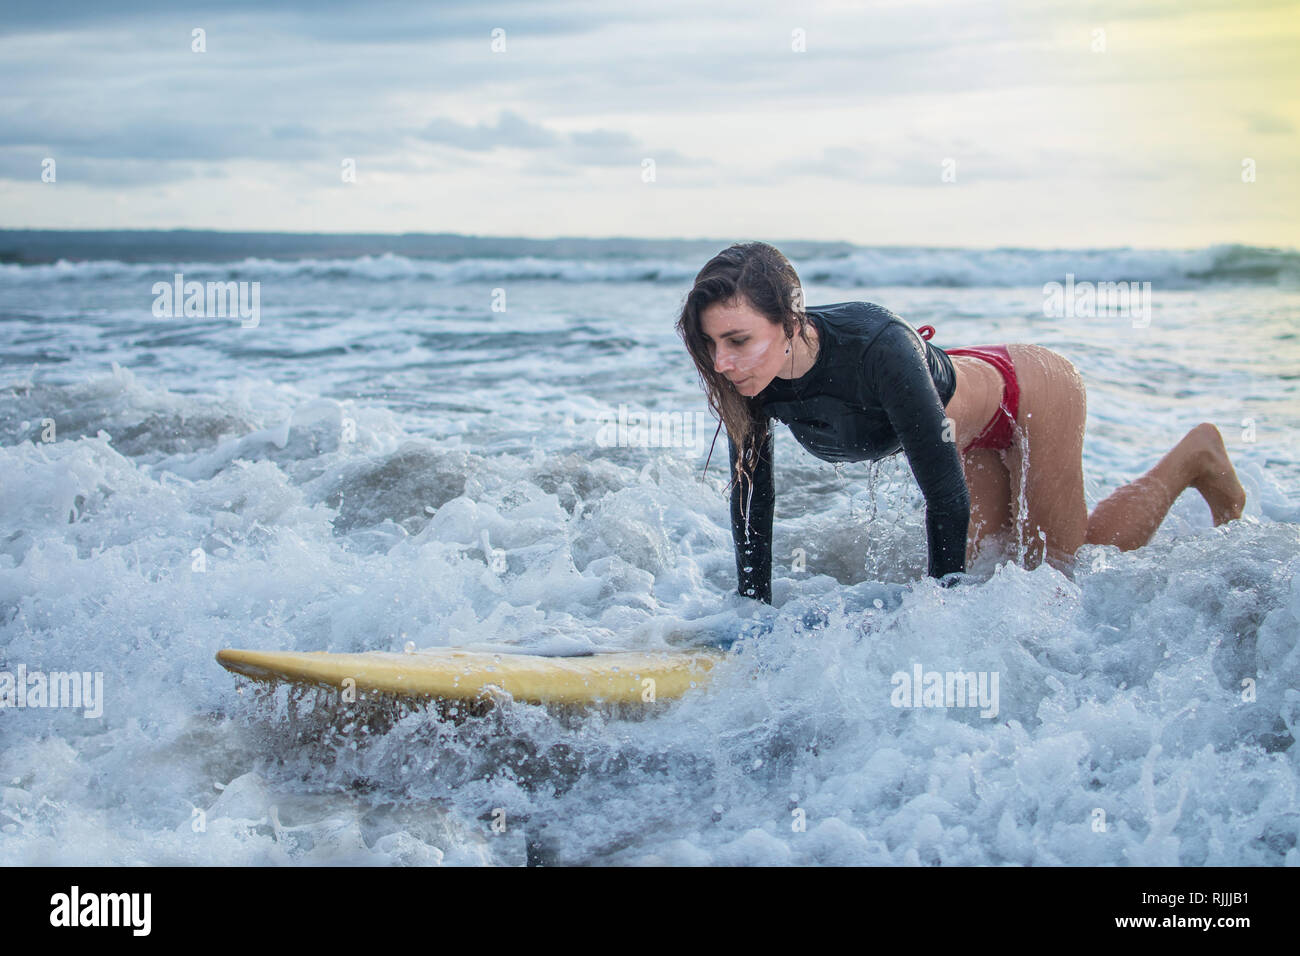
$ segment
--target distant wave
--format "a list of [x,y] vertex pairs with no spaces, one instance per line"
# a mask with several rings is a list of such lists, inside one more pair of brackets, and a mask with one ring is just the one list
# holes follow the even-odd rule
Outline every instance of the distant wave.
[[1300,288],[1300,252],[1239,245],[1218,245],[1194,250],[1090,249],[1032,250],[1009,249],[981,250],[906,248],[857,250],[840,259],[812,260],[796,264],[803,281],[851,286],[858,285],[944,287],[1037,287],[1048,281],[1064,281],[1068,273],[1077,281],[1148,281],[1161,288],[1186,288],[1223,283],[1277,285]]
[[74,280],[145,276],[166,280],[176,271],[198,280],[255,280],[269,276],[384,281],[412,279],[449,283],[516,280],[548,280],[578,282],[690,281],[700,264],[662,260],[549,259],[540,257],[476,258],[449,260],[422,259],[390,254],[349,258],[283,260],[251,257],[235,262],[126,263],[114,260],[71,262],[64,260],[42,265],[0,264],[0,279]]
[[[1300,251],[1227,244],[1191,250],[1087,249],[1034,250],[1028,249],[965,250],[916,247],[857,248],[845,254],[793,260],[804,282],[843,286],[992,287],[1035,287],[1073,275],[1075,281],[1148,281],[1158,288],[1191,288],[1214,284],[1243,284],[1300,288]],[[627,257],[551,258],[540,256],[434,259],[387,253],[345,258],[248,258],[232,262],[130,262],[99,260],[32,265],[0,264],[0,282],[71,281],[141,277],[162,281],[179,271],[198,281],[263,280],[274,277],[387,281],[406,280],[449,283],[522,281],[593,282],[660,282],[688,285],[705,260],[701,258],[631,258]]]

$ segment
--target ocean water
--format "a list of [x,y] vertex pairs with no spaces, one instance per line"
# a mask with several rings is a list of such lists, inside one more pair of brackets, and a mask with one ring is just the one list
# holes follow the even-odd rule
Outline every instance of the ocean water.
[[[985,560],[969,586],[945,591],[926,579],[923,502],[903,459],[837,468],[814,459],[778,429],[774,608],[738,597],[727,508],[725,435],[703,471],[715,425],[673,324],[693,274],[720,243],[530,243],[443,240],[435,251],[374,238],[231,241],[196,233],[177,238],[183,258],[128,234],[60,261],[58,237],[3,234],[0,273],[0,671],[102,673],[102,711],[14,706],[0,710],[0,860],[13,864],[932,864],[1300,865],[1300,775],[1294,743],[1300,707],[1300,255],[1232,246],[1192,251],[859,249],[841,244],[788,244],[810,304],[869,299],[937,330],[936,345],[1033,342],[1062,352],[1080,369],[1090,394],[1084,465],[1089,506],[1145,471],[1198,421],[1218,424],[1248,495],[1244,519],[1217,529],[1197,494],[1186,492],[1145,549],[1084,548],[1075,577]],[[214,662],[221,647],[348,652],[457,645],[542,653],[680,647],[739,639],[707,688],[639,710],[567,711],[507,702],[483,714],[339,708],[327,695],[258,691]],[[1152,282],[1150,320],[1043,316],[1043,284],[1073,279]],[[260,283],[260,320],[153,315],[154,284],[184,279]],[[898,677],[916,669],[997,676],[996,714],[961,706],[899,706]],[[621,409],[690,425],[649,445],[615,427]]]

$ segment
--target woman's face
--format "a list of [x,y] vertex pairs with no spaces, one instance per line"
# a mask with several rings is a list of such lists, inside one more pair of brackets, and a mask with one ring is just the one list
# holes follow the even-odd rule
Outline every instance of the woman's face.
[[741,296],[735,305],[713,303],[700,314],[701,328],[707,340],[715,371],[729,379],[741,395],[751,397],[763,390],[773,379],[789,357],[785,352],[787,341],[782,325],[772,322],[752,308]]

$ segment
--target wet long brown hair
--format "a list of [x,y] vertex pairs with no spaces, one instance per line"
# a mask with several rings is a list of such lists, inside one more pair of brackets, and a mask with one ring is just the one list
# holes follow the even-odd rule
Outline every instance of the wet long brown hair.
[[743,476],[750,479],[768,430],[767,419],[759,419],[757,399],[741,395],[727,378],[714,370],[708,341],[701,328],[700,315],[712,304],[739,305],[743,301],[774,324],[781,324],[788,339],[797,333],[811,349],[800,281],[794,267],[780,251],[766,242],[736,243],[714,256],[698,273],[684,303],[676,328],[695,364],[711,408],[739,451],[734,482]]

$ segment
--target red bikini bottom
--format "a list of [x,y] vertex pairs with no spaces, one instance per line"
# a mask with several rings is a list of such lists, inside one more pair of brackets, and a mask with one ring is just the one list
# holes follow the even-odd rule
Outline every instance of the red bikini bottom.
[[[977,357],[994,366],[1003,377],[1005,385],[1004,394],[997,411],[981,433],[963,449],[963,454],[973,448],[1005,449],[1013,444],[1015,427],[1019,404],[1020,390],[1009,351],[1003,344],[990,346],[943,349],[948,356],[963,355]],[[934,327],[926,325],[917,330],[927,341],[934,333]]]

